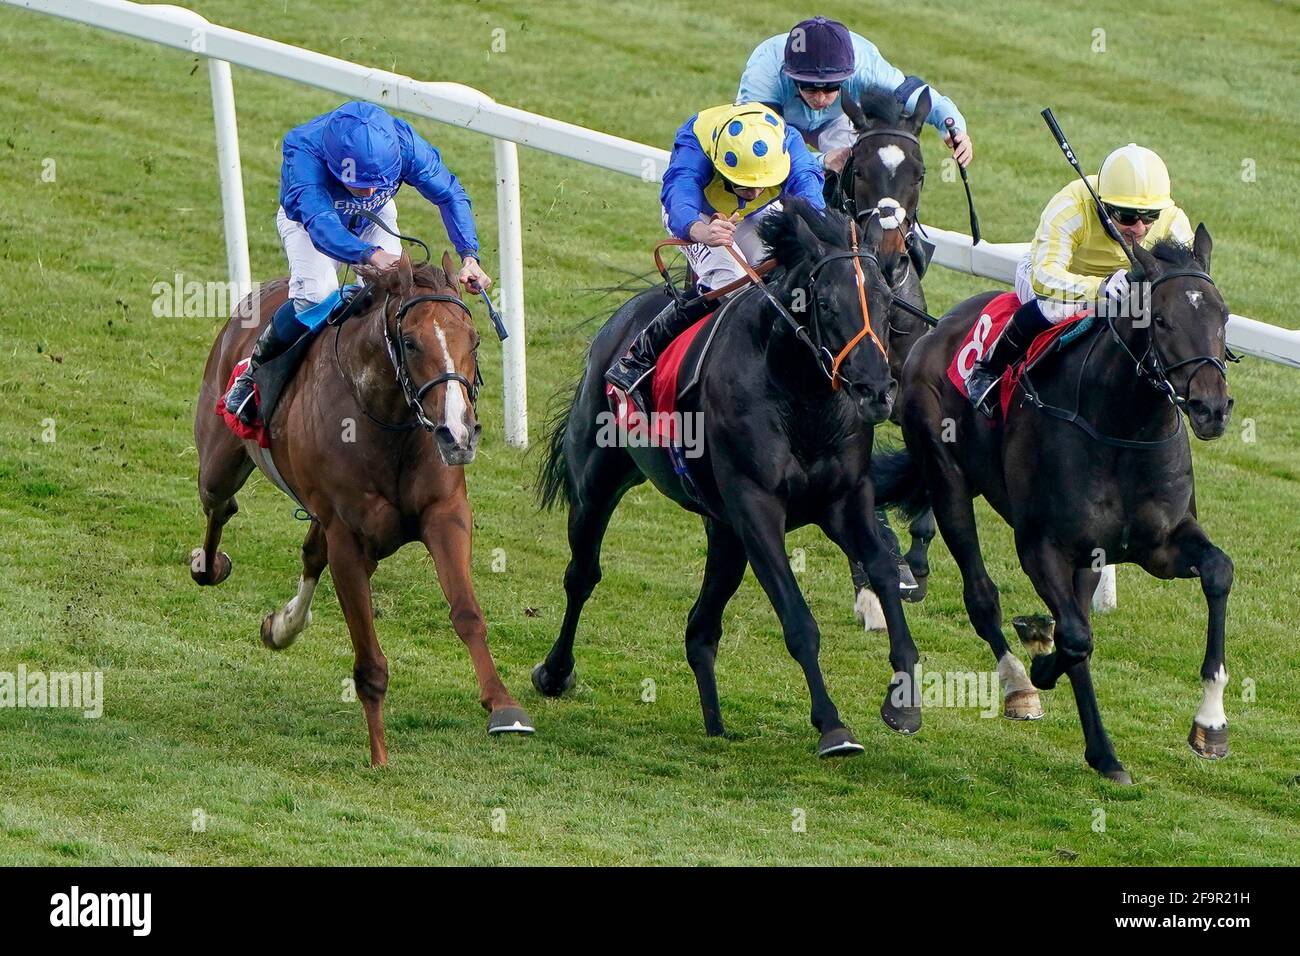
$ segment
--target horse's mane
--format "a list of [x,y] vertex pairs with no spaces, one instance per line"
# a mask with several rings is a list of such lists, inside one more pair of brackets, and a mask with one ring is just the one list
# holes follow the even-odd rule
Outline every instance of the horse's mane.
[[847,248],[849,244],[849,218],[840,212],[829,208],[822,212],[815,209],[803,199],[794,198],[784,202],[782,210],[765,217],[759,226],[759,234],[779,264],[791,272],[803,265],[811,266],[814,253],[799,236],[798,229],[801,221],[819,241],[836,248]]
[[[442,268],[431,263],[412,263],[412,276],[414,285],[423,288],[430,288],[436,291],[457,293],[456,285],[449,280]],[[377,291],[399,294],[401,290],[400,276],[397,269],[392,268],[374,275],[371,280]]]
[[1156,242],[1150,250],[1150,254],[1164,265],[1171,266],[1175,268],[1200,268],[1200,263],[1195,259],[1193,248],[1190,244],[1184,244],[1171,237],[1166,237]]

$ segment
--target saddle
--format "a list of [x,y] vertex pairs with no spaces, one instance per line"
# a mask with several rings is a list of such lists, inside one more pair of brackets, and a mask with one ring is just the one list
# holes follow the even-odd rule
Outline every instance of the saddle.
[[[1075,315],[1058,322],[1035,337],[1024,358],[1010,366],[1003,375],[998,386],[1002,421],[1006,418],[1017,388],[1026,374],[1044,364],[1077,341],[1094,326],[1095,316],[1091,308],[1087,307]],[[975,364],[998,337],[1020,304],[1016,293],[1001,293],[986,304],[977,320],[963,339],[948,368],[948,379],[962,396],[969,398],[966,380]]]

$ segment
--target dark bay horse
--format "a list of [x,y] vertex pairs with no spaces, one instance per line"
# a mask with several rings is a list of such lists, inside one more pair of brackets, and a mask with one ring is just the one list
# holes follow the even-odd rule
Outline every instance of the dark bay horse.
[[[931,91],[925,89],[910,114],[893,94],[871,91],[856,102],[845,96],[842,106],[858,135],[840,175],[827,179],[828,203],[860,221],[874,213],[886,228],[882,246],[894,252],[909,252],[897,258],[897,266],[887,278],[892,288],[894,305],[888,316],[888,341],[891,372],[898,381],[909,353],[930,327],[914,310],[927,311],[922,282],[923,268],[910,252],[922,246],[918,216],[926,169],[919,137],[931,108]],[[927,510],[910,522],[911,547],[905,555],[904,600],[919,601],[924,598],[929,579],[928,548],[937,531],[932,514]],[[855,608],[869,630],[885,626],[878,602],[869,589],[865,570],[854,564],[851,569],[857,597]],[[878,516],[888,544],[896,551],[902,551],[882,509]],[[901,405],[896,404],[890,420],[900,424]]]
[[456,293],[456,271],[446,254],[440,267],[412,265],[405,253],[396,267],[383,273],[358,269],[372,284],[367,311],[319,334],[281,396],[270,424],[270,449],[236,437],[213,411],[235,364],[247,354],[261,327],[255,316],[271,316],[287,296],[287,279],[270,283],[241,303],[214,343],[206,366],[196,414],[195,434],[199,457],[199,494],[208,522],[203,546],[196,551],[191,575],[199,585],[218,585],[231,573],[231,559],[218,548],[224,524],[238,511],[234,496],[256,466],[286,486],[313,518],[302,547],[303,571],[296,597],[264,619],[260,633],[268,648],[285,649],[309,623],[312,596],[325,566],[329,566],[355,650],[354,680],[367,722],[373,764],[388,762],[382,710],[390,672],[374,630],[370,579],[379,561],[410,541],[421,541],[432,555],[455,630],[470,652],[491,732],[532,732],[531,721],[500,680],[486,642],[486,625],[470,579],[471,519],[463,466],[472,462],[481,428],[475,414],[478,338],[469,311]]
[[797,199],[762,222],[761,235],[779,266],[771,281],[780,309],[753,286],[725,303],[696,387],[681,398],[679,412],[699,417],[705,438],[700,456],[689,460],[690,483],[676,472],[665,449],[602,440],[599,422],[608,409],[603,372],[666,301],[666,291],[653,288],[623,305],[593,339],[574,398],[555,421],[539,480],[543,507],[566,501],[571,558],[565,576],[567,606],[558,638],[546,658],[533,672],[533,683],[544,695],[557,696],[575,683],[573,646],[580,613],[600,578],[599,552],[608,521],[626,490],[648,479],[671,500],[703,517],[708,543],[703,585],[685,626],[686,657],[696,677],[707,734],[724,734],[714,669],[723,611],[750,565],[780,618],[787,649],[803,669],[812,700],[811,721],[820,734],[819,753],[824,756],[862,751],[830,698],[818,661],[820,633],[790,566],[785,547],[786,531],[816,523],[850,558],[863,563],[885,606],[894,675],[880,713],[889,727],[910,734],[920,729],[920,707],[893,692],[913,675],[918,655],[903,616],[896,565],[880,536],[868,473],[875,425],[888,417],[896,390],[882,342],[891,293],[882,273],[891,257],[875,253],[881,238],[879,223],[869,222],[861,247],[856,244],[857,227],[838,212],[818,213]]
[[[1163,242],[1149,252],[1135,247],[1150,308],[1135,318],[1096,317],[1093,328],[1041,372],[1030,373],[1037,399],[1018,393],[1005,423],[991,427],[947,379],[946,370],[957,348],[993,294],[982,294],[957,305],[915,349],[905,368],[900,395],[906,451],[877,456],[874,475],[880,500],[932,507],[942,534],[962,572],[966,608],[975,630],[993,649],[1011,717],[1042,714],[1034,688],[1051,689],[1063,673],[1071,680],[1085,738],[1087,762],[1105,777],[1124,784],[1132,783],[1103,727],[1088,667],[1093,648],[1089,602],[1106,563],[1135,563],[1159,578],[1199,577],[1208,606],[1207,647],[1201,670],[1203,697],[1188,739],[1194,752],[1213,759],[1227,754],[1227,724],[1222,701],[1227,679],[1224,652],[1226,606],[1233,578],[1233,563],[1205,534],[1198,522],[1191,453],[1182,415],[1198,438],[1209,441],[1225,433],[1232,405],[1226,382],[1226,304],[1209,276],[1211,238],[1200,225],[1191,248]],[[981,494],[1013,528],[1019,561],[1054,618],[1054,631],[1032,619],[1015,622],[1033,658],[1029,676],[1004,639],[998,594],[981,557],[972,499]]]

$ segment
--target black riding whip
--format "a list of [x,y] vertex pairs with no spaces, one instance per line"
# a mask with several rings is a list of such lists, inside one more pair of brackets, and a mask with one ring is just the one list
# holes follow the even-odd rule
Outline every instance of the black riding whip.
[[[968,205],[972,238],[972,245],[977,244],[981,241],[981,231],[978,216],[974,206],[966,167],[958,162],[959,169],[965,190]],[[957,137],[954,129],[956,120],[949,116],[944,122],[955,149],[957,143]]]
[[1108,235],[1119,244],[1130,262],[1135,274],[1141,275],[1143,270],[1106,209],[1099,196],[1083,171],[1073,151],[1050,108],[1045,108],[1041,114],[1066,158],[1084,183],[1096,205],[1099,218]]

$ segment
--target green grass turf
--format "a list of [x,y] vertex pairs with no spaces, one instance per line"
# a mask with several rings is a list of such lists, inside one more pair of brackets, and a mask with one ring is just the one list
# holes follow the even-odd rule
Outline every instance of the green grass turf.
[[[104,670],[107,701],[99,721],[56,710],[0,710],[0,861],[8,863],[600,863],[1225,864],[1298,862],[1300,624],[1300,375],[1253,359],[1231,370],[1237,421],[1222,441],[1194,446],[1203,524],[1237,562],[1228,633],[1233,756],[1219,764],[1196,760],[1183,741],[1198,701],[1205,609],[1196,582],[1160,583],[1131,568],[1120,570],[1121,610],[1098,620],[1094,671],[1108,730],[1138,786],[1117,790],[1088,770],[1070,690],[1045,694],[1047,717],[1034,725],[980,718],[972,709],[931,709],[919,738],[894,737],[875,714],[889,674],[884,639],[854,626],[843,557],[818,533],[790,537],[807,555],[801,582],[823,627],[822,664],[841,711],[868,749],[856,760],[818,762],[805,688],[768,603],[750,576],[726,614],[718,677],[732,740],[705,739],[680,635],[704,565],[700,523],[643,486],[628,496],[608,533],[604,577],[578,635],[579,690],[560,702],[538,699],[527,673],[551,644],[563,609],[564,516],[535,513],[529,490],[538,457],[503,445],[497,355],[485,347],[484,444],[468,476],[476,523],[475,575],[500,670],[540,728],[534,739],[489,740],[466,653],[451,631],[427,555],[411,547],[383,564],[375,579],[378,631],[391,665],[388,771],[369,770],[360,707],[342,700],[351,646],[328,578],[317,595],[314,624],[288,653],[270,654],[256,637],[261,616],[293,594],[303,530],[283,495],[255,476],[224,539],[236,571],[220,589],[195,588],[185,566],[201,532],[191,427],[200,371],[221,317],[154,318],[155,281],[225,279],[207,74],[195,57],[4,7],[0,12],[0,355],[0,669]],[[1214,271],[1234,311],[1294,328],[1300,129],[1293,108],[1300,15],[1293,3],[1094,4],[1084,13],[1042,0],[976,6],[951,0],[894,7],[828,2],[820,8],[872,37],[892,61],[932,81],[962,106],[977,144],[972,179],[988,239],[1025,240],[1045,199],[1071,175],[1036,114],[1051,104],[1089,166],[1115,145],[1138,139],[1169,159],[1178,200],[1215,235]],[[803,14],[782,3],[504,2],[386,5],[195,0],[211,20],[423,78],[465,81],[507,103],[662,146],[691,111],[729,100],[748,49]],[[614,303],[593,290],[649,269],[649,247],[660,235],[655,191],[643,183],[532,151],[523,151],[530,399],[535,444],[548,399],[576,376],[595,320]],[[339,97],[242,70],[235,70],[254,275],[271,278],[285,269],[275,230],[279,138],[289,127],[338,104]],[[930,599],[907,613],[929,670],[987,670],[992,659],[965,619],[956,569],[938,544]],[[484,138],[417,120],[475,197],[490,268],[496,244],[491,148]],[[981,507],[984,546],[1008,616],[1041,610],[1011,551],[1009,532]],[[965,229],[962,186],[941,179],[939,138],[927,131],[927,222]],[[926,287],[937,310],[986,287],[986,282],[935,268]],[[412,194],[399,203],[405,230],[441,240],[436,213]],[[489,53],[495,28],[505,30],[506,52]],[[1093,53],[1093,29],[1105,29],[1107,53]],[[656,702],[641,702],[644,679],[657,683]],[[42,441],[42,420],[53,418],[57,441]]]

